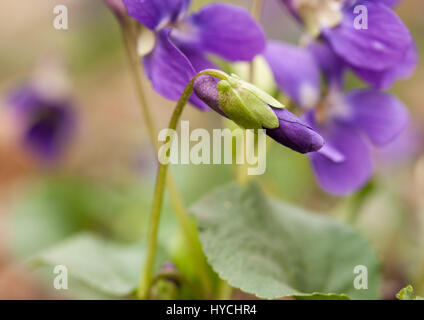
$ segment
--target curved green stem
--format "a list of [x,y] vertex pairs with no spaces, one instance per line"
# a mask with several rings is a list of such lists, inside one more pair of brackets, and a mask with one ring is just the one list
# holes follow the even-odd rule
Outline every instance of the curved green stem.
[[[207,265],[203,257],[203,253],[199,243],[197,233],[188,216],[187,212],[172,175],[168,174],[167,184],[172,206],[183,231],[189,249],[193,258],[193,262],[196,266],[203,289],[204,295],[207,298],[212,290],[212,283]],[[151,113],[149,109],[143,85],[141,80],[141,76],[144,72],[137,53],[136,42],[137,36],[137,26],[135,22],[127,16],[122,20],[122,32],[127,56],[130,64],[130,69],[142,113],[151,142],[157,151],[159,146],[155,137],[156,131]]]
[[346,223],[351,225],[355,225],[359,217],[361,210],[375,189],[375,185],[372,180],[358,192],[352,195],[349,201],[349,205],[343,218]]
[[141,76],[144,72],[143,67],[139,60],[137,52],[136,33],[136,26],[130,18],[126,17],[123,22],[122,28],[121,28],[125,46],[127,56],[129,61],[131,73],[140,107],[143,115],[145,124],[152,143],[156,150],[158,148],[158,144],[155,139],[156,133],[152,116],[149,109],[144,88],[141,80]]
[[205,260],[201,246],[198,238],[197,231],[190,218],[187,213],[187,210],[180,196],[174,180],[171,174],[169,172],[168,177],[167,185],[171,202],[180,224],[192,257],[193,263],[196,267],[203,289],[203,297],[208,298],[212,291],[212,282],[209,270]]
[[[156,184],[150,218],[147,248],[147,254],[144,267],[141,275],[139,288],[137,293],[138,299],[148,299],[152,280],[153,270],[157,246],[157,237],[158,233],[160,216],[162,207],[165,187],[167,178],[168,164],[161,163],[159,167]],[[207,75],[222,79],[227,79],[228,76],[224,73],[217,70],[204,70],[198,74],[189,82],[177,103],[171,118],[168,129],[172,130],[176,130],[181,115],[193,91],[193,84],[197,77],[203,75]]]

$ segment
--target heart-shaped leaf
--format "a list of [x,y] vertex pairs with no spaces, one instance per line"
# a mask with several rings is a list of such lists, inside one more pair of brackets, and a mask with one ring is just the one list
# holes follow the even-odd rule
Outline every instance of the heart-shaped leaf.
[[[377,299],[380,281],[379,265],[375,252],[363,238],[352,228],[321,215],[313,214],[278,201],[265,198],[258,185],[252,184],[245,188],[233,183],[217,190],[193,206],[192,210],[198,218],[200,237],[205,254],[215,271],[232,286],[262,298],[272,299],[288,296],[298,296],[320,292],[326,294],[345,294],[353,299]],[[362,288],[366,280],[367,289],[355,289],[354,284],[356,277],[362,277]],[[353,273],[357,265],[366,266],[367,274]]]
[[[44,251],[35,257],[33,262],[42,266],[51,266],[64,265],[67,269],[71,280],[73,278],[86,285],[90,288],[117,297],[126,297],[131,295],[135,290],[139,282],[138,280],[145,254],[145,247],[140,245],[125,245],[105,240],[93,234],[87,233],[83,233],[69,239],[64,242]],[[163,252],[159,252],[156,267],[157,270],[163,260]],[[72,289],[73,284],[70,279],[68,286]]]

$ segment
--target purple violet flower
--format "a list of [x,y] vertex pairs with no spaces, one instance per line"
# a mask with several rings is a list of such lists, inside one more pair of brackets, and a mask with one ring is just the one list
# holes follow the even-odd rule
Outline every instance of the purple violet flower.
[[[416,47],[412,37],[408,29],[393,11],[391,7],[400,1],[388,0],[323,0],[312,2],[308,0],[282,0],[297,20],[302,22],[312,34],[320,39],[333,51],[345,68],[349,68],[370,85],[377,89],[385,89],[390,88],[395,80],[409,77],[412,73],[417,64],[418,58]],[[355,23],[358,13],[354,10],[358,6],[364,6],[367,10],[368,26],[363,29],[358,29]]]
[[411,163],[416,160],[423,151],[423,133],[419,124],[412,121],[409,124],[396,139],[389,144],[381,148],[377,149],[375,154],[376,162],[386,170],[391,169],[394,167],[403,166]]
[[264,57],[271,69],[276,83],[282,92],[285,94],[299,106],[310,109],[315,107],[320,97],[321,86],[320,69],[316,62],[314,55],[309,51],[297,46],[277,41],[269,41],[263,54]]
[[[314,170],[321,187],[330,193],[337,195],[346,195],[362,187],[370,178],[374,171],[373,162],[372,145],[378,148],[388,145],[398,137],[407,125],[409,120],[408,111],[400,101],[390,94],[371,89],[353,90],[345,94],[342,78],[343,65],[337,55],[325,45],[321,43],[314,43],[308,48],[302,48],[278,42],[271,42],[267,47],[264,56],[272,70],[278,86],[285,93],[299,106],[309,111],[304,118],[310,126],[324,137],[326,143],[322,149],[309,155]],[[327,81],[327,93],[321,98],[320,74],[322,70]]]
[[[208,55],[216,55],[231,61],[250,61],[258,54],[262,52],[265,46],[265,38],[262,30],[246,10],[238,7],[221,3],[216,3],[205,6],[199,12],[188,15],[187,11],[191,0],[123,0],[129,15],[149,29],[154,42],[147,49],[143,61],[146,73],[156,91],[163,96],[171,100],[177,100],[180,96],[188,82],[201,70],[209,68],[216,68],[212,62],[208,59]],[[194,95],[190,101],[200,109],[209,109],[205,104]]]
[[65,100],[58,100],[46,97],[35,89],[29,85],[24,85],[13,93],[9,100],[12,113],[15,116],[22,131],[22,144],[27,148],[41,160],[50,163],[55,161],[61,156],[68,145],[75,131],[76,121],[76,116],[69,101]]
[[[324,144],[324,139],[305,122],[284,108],[279,109],[269,106],[278,119],[278,127],[273,129],[266,129],[266,134],[279,143],[295,151],[302,153],[314,152],[322,148]],[[208,76],[201,76],[194,82],[194,91],[198,97],[214,110],[223,116],[229,118],[222,110],[218,97],[217,80]]]
[[364,186],[374,172],[371,146],[380,147],[388,145],[400,135],[409,122],[408,112],[404,105],[395,97],[387,93],[366,89],[355,90],[345,94],[338,90],[332,88],[326,97],[317,108],[306,115],[307,122],[324,137],[326,144],[322,149],[310,155],[311,162],[321,187],[332,194],[339,195],[346,195]]

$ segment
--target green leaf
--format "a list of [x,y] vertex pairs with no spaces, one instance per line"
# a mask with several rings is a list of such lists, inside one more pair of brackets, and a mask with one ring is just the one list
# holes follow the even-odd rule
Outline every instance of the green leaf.
[[[128,183],[112,183],[104,184],[89,180],[73,177],[51,176],[47,178],[35,179],[26,185],[17,195],[10,209],[11,213],[8,225],[10,232],[10,244],[14,254],[23,259],[27,259],[75,234],[85,231],[102,232],[119,241],[130,242],[146,237],[152,198],[154,182],[146,178],[142,182]],[[161,239],[168,239],[170,234],[174,229],[177,233],[179,228],[175,228],[175,220],[169,200],[165,198],[162,217],[160,235]],[[197,192],[203,192],[200,187]]]
[[[294,295],[298,296],[317,292],[326,293],[345,294],[354,299],[377,299],[380,281],[379,264],[374,250],[351,228],[324,216],[313,214],[286,204],[280,201],[266,198],[255,184],[243,187],[233,183],[217,190],[193,206],[192,210],[198,218],[200,239],[209,262],[217,273],[232,286],[262,298],[271,299]],[[358,290],[354,289],[354,268],[358,265],[365,265],[368,271],[368,290]]]
[[416,296],[415,295],[413,287],[410,285],[408,285],[408,286],[400,290],[400,292],[395,296],[400,300],[424,300],[424,297]]
[[[70,278],[68,286],[72,289],[73,284],[72,279],[73,277],[90,288],[115,297],[128,297],[134,292],[137,286],[142,264],[145,254],[145,247],[138,245],[125,245],[105,240],[93,234],[88,233],[84,233],[75,236],[56,246],[43,252],[35,257],[32,262],[37,265],[44,266],[51,266],[62,265],[67,267]],[[164,260],[163,253],[159,253],[156,265],[157,270]],[[79,286],[80,284],[74,283]]]
[[27,186],[19,195],[11,208],[10,231],[11,244],[14,253],[23,258],[27,258],[52,245],[61,241],[72,234],[79,231],[85,226],[94,224],[93,220],[89,216],[86,204],[88,197],[86,192],[89,187],[87,184],[59,179],[52,178],[39,181],[35,181]]

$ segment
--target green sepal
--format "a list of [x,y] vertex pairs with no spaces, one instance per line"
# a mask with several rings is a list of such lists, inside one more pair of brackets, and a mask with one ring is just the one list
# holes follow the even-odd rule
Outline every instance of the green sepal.
[[262,125],[261,123],[244,104],[242,99],[237,92],[229,82],[225,80],[221,80],[217,85],[218,91],[218,99],[220,107],[225,114],[232,120],[242,127],[248,129],[261,129]]
[[238,91],[240,97],[243,103],[246,107],[262,125],[262,127],[270,129],[274,129],[279,127],[279,121],[276,115],[269,106],[250,91],[242,87]]
[[222,81],[218,83],[218,97],[221,108],[231,119],[241,126],[248,129],[266,128],[270,129],[279,128],[279,122],[278,118],[271,107],[280,108],[284,107],[281,103],[262,90],[251,84],[242,80],[236,75],[232,74],[225,83]]
[[286,107],[279,101],[261,89],[249,83],[242,80],[240,80],[240,86],[245,89],[249,91],[265,103],[269,105],[274,108],[281,109]]
[[280,109],[281,109],[285,107],[281,102],[277,100],[266,92],[258,87],[250,83],[243,80],[241,80],[241,78],[235,74],[231,74],[231,75],[228,79],[228,80],[233,87],[234,88],[238,89],[239,88],[243,88],[247,90],[253,94],[259,99],[265,103],[275,108]]

